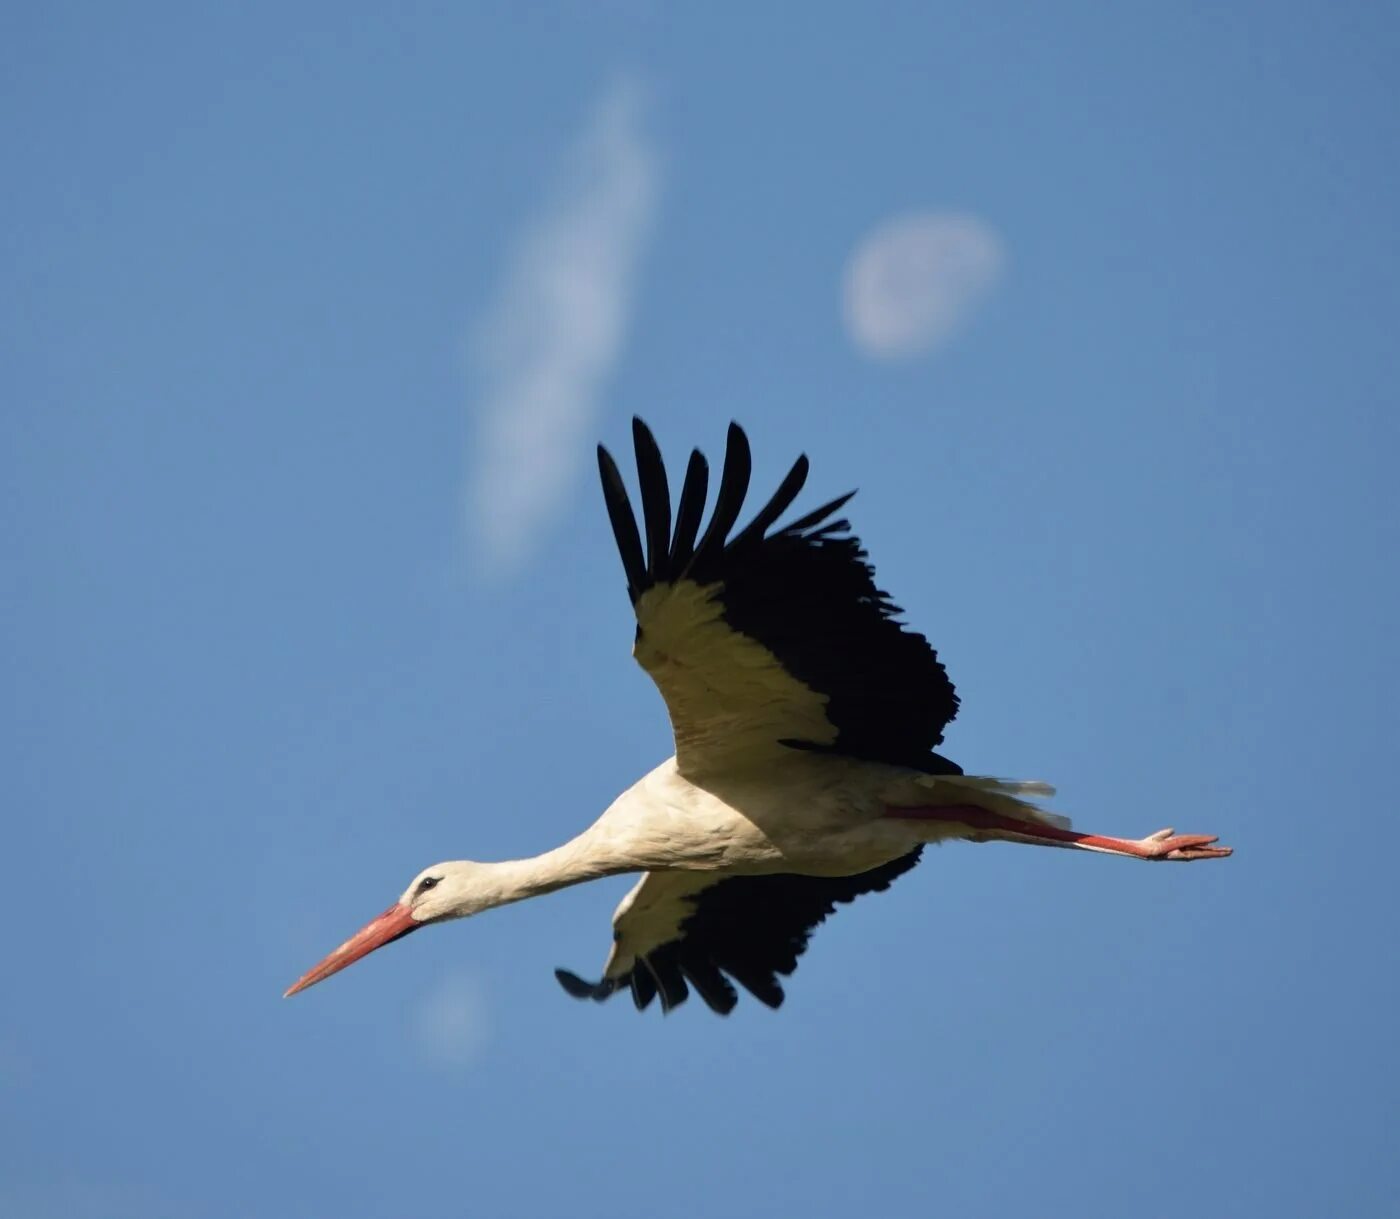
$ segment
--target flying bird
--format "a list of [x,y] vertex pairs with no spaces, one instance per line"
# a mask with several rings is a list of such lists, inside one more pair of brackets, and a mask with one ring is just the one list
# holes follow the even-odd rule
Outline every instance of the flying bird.
[[1213,836],[1158,832],[1136,841],[1079,832],[1035,802],[1054,793],[1048,784],[969,775],[936,750],[959,706],[953,685],[927,639],[900,623],[901,611],[877,585],[865,551],[840,513],[851,492],[777,527],[808,478],[808,460],[802,455],[753,519],[735,532],[749,487],[752,455],[743,429],[731,423],[715,503],[704,523],[710,468],[700,451],[691,452],[674,512],[665,465],[650,429],[632,421],[641,509],[640,529],[619,467],[604,447],[597,448],[603,493],[637,623],[633,656],[658,686],[670,715],[676,753],[630,787],[583,834],[536,858],[502,862],[446,861],[423,870],[393,905],[299,979],[286,994],[303,990],[411,931],[605,876],[641,873],[613,916],[613,945],[597,982],[557,969],[556,976],[569,995],[600,1001],[626,990],[638,1009],[677,1007],[693,989],[712,1010],[727,1015],[739,1001],[736,985],[775,1009],[814,929],[841,903],[881,890],[915,866],[925,845],[951,840],[1019,842],[1158,861],[1188,861],[1229,856]]

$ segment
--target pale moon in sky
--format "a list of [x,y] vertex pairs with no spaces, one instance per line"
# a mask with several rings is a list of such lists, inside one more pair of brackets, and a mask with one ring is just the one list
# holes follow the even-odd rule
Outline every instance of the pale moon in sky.
[[870,231],[858,243],[847,264],[844,285],[844,315],[849,336],[860,349],[874,358],[893,359],[923,355],[945,342],[977,309],[998,281],[1007,260],[1003,241],[986,222],[968,214],[920,213],[887,220]]

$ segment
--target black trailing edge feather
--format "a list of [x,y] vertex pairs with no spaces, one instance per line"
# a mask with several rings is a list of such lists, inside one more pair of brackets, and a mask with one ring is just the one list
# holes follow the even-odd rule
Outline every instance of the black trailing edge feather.
[[818,877],[789,874],[726,877],[688,899],[692,912],[681,922],[678,937],[638,959],[626,977],[591,984],[562,968],[555,975],[571,997],[601,1001],[629,985],[636,1007],[642,1011],[659,994],[664,1012],[683,1003],[692,987],[715,1013],[726,1015],[737,1005],[736,981],[767,1007],[778,1008],[786,998],[779,977],[793,974],[813,932],[837,907],[867,893],[883,891],[918,862],[922,848],[874,869],[848,877]]

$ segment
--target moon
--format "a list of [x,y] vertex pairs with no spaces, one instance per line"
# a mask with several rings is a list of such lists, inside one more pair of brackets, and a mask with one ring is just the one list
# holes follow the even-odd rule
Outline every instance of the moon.
[[847,263],[844,279],[844,316],[848,334],[857,347],[872,358],[891,360],[924,355],[945,343],[974,314],[1001,278],[1007,259],[1004,242],[990,225],[974,215],[930,212],[892,218],[877,225],[858,242]]

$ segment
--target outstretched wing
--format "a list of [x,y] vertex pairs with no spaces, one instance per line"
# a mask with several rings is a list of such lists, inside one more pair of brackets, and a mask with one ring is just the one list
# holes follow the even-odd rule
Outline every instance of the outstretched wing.
[[698,449],[690,457],[674,521],[664,462],[649,428],[633,419],[645,546],[618,467],[605,448],[597,450],[604,493],[638,623],[634,655],[658,685],[671,715],[679,770],[688,777],[760,762],[790,744],[868,759],[923,769],[959,704],[953,687],[928,640],[898,623],[899,608],[877,587],[864,550],[844,519],[832,519],[851,494],[836,499],[771,533],[770,529],[796,498],[808,475],[808,459],[800,456],[773,496],[748,525],[731,537],[747,492],[751,469],[750,449],[743,429],[731,423],[719,490],[708,525],[701,536],[709,467]]
[[601,980],[593,984],[564,969],[555,974],[568,994],[600,1001],[629,988],[638,1010],[645,1009],[658,995],[664,1012],[684,1001],[692,987],[713,1011],[727,1015],[737,1003],[736,981],[769,1007],[778,1008],[785,998],[778,976],[792,975],[813,931],[839,904],[885,888],[919,861],[920,849],[856,876],[833,877],[778,874],[755,876],[689,872],[651,872],[625,898],[614,918],[615,944]]

